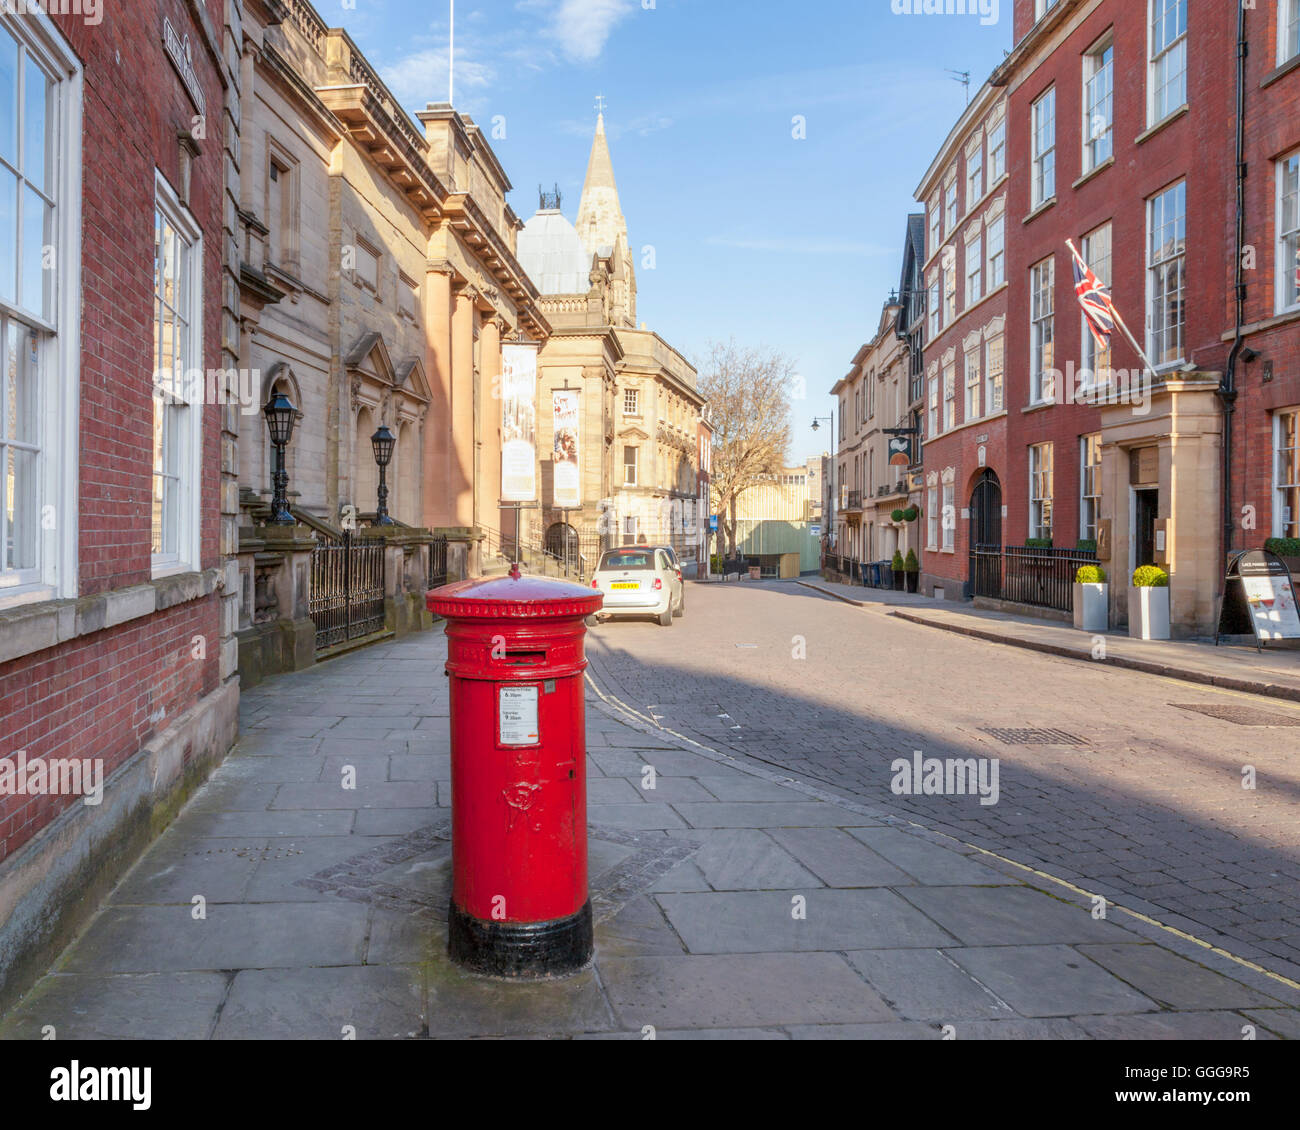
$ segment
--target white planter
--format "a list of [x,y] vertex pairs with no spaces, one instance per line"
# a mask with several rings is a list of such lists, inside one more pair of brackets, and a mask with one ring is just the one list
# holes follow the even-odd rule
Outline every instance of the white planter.
[[1168,587],[1147,587],[1139,588],[1130,586],[1128,602],[1129,620],[1129,634],[1131,638],[1147,640],[1170,640],[1170,591]]
[[1105,633],[1109,628],[1108,594],[1110,586],[1106,583],[1075,583],[1074,590],[1073,622],[1076,629],[1092,633]]

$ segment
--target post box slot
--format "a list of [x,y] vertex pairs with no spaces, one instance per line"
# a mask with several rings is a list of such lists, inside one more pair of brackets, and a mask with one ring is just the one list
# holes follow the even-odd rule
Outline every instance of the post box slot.
[[506,651],[503,662],[513,666],[530,666],[545,663],[548,652],[543,650],[535,651]]

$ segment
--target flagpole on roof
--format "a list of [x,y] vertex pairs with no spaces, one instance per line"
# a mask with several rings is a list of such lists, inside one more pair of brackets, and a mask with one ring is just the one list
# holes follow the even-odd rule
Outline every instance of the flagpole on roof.
[[[1151,362],[1144,349],[1140,346],[1115,305],[1113,299],[1109,299],[1108,304],[1117,325],[1127,340],[1132,346],[1148,371],[1154,377],[1156,373],[1155,367]],[[1067,246],[1076,259],[1087,268],[1087,263],[1075,247],[1071,239],[1066,239]]]
[[450,0],[450,27],[449,50],[449,86],[448,105],[454,105],[454,16],[455,0]]

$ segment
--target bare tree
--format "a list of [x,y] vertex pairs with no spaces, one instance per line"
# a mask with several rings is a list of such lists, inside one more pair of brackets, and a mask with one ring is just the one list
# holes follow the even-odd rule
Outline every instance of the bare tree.
[[784,467],[791,436],[790,390],[794,368],[789,358],[771,349],[741,346],[733,339],[726,343],[713,343],[699,389],[708,401],[713,437],[711,478],[713,499],[726,540],[727,554],[736,556],[737,499],[748,488],[762,481],[765,475],[779,472]]

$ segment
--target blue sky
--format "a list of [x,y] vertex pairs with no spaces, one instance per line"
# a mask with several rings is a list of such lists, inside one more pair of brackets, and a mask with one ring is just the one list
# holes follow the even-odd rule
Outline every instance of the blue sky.
[[[456,106],[487,129],[500,114],[507,135],[493,145],[515,187],[510,203],[524,220],[535,212],[537,185],[560,183],[566,215],[575,216],[595,121],[596,95],[603,94],[615,168],[632,248],[654,247],[655,269],[638,269],[639,318],[699,364],[712,338],[773,346],[790,355],[810,391],[795,407],[795,460],[822,451],[829,433],[812,434],[811,419],[832,410],[828,391],[875,329],[882,303],[898,281],[906,214],[916,208],[911,193],[966,102],[963,89],[944,69],[972,72],[972,94],[1011,45],[1011,0],[1001,0],[997,22],[985,25],[978,16],[894,14],[907,0],[823,0],[802,4],[764,0],[456,0]],[[448,0],[317,0],[323,18],[348,30],[409,110],[447,98]],[[806,120],[806,139],[793,138],[795,115]]]

